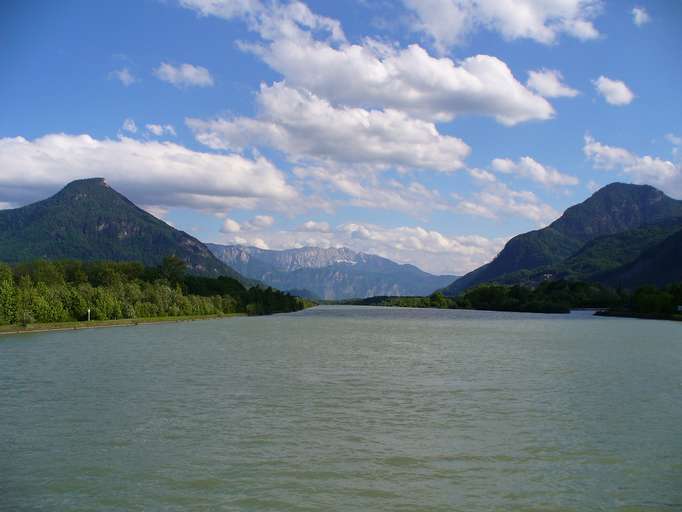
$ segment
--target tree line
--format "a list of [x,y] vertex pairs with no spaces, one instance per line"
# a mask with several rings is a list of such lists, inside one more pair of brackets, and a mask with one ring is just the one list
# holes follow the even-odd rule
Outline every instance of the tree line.
[[682,284],[672,284],[662,288],[651,286],[645,286],[633,291],[622,289],[614,289],[600,284],[566,280],[545,281],[534,288],[518,285],[484,284],[468,290],[457,297],[447,297],[438,292],[426,297],[376,297],[345,302],[351,304],[407,307],[453,309],[471,309],[505,311],[549,313],[567,313],[576,308],[592,308],[607,309],[615,314],[621,313],[647,317],[664,318],[677,316],[678,306],[682,305]]
[[135,319],[140,318],[212,315],[243,313],[250,315],[260,315],[301,310],[306,306],[303,300],[271,288],[254,287],[247,289],[237,280],[227,277],[212,278],[187,275],[185,263],[173,255],[164,259],[162,265],[147,267],[137,262],[123,262],[103,261],[86,262],[73,260],[57,261],[40,260],[11,266],[0,262],[0,324],[22,324],[79,321],[88,319],[88,309],[93,320]]

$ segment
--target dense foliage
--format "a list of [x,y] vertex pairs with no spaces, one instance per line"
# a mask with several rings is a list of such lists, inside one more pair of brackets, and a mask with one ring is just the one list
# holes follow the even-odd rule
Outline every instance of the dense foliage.
[[682,284],[671,285],[663,288],[648,286],[631,293],[621,289],[617,290],[598,284],[559,280],[545,282],[534,288],[517,285],[481,285],[456,298],[448,297],[439,292],[427,297],[378,297],[348,302],[359,305],[366,305],[432,308],[469,309],[526,312],[555,313],[566,313],[575,308],[608,308],[614,312],[645,316],[667,317],[676,314],[678,305],[682,305]]
[[167,257],[160,266],[146,267],[139,263],[102,261],[88,262],[69,260],[53,262],[43,260],[18,264],[13,267],[0,262],[0,324],[52,323],[87,319],[87,312],[90,307],[92,320],[103,320],[244,313],[255,315],[301,310],[305,306],[300,299],[270,288],[264,289],[256,287],[248,289],[234,279],[222,276],[214,278],[186,275],[184,262],[174,257]]

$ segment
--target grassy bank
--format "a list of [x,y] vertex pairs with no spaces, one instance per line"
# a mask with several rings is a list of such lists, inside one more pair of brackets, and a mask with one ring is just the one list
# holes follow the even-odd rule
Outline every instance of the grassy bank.
[[46,323],[35,323],[24,326],[14,324],[4,325],[0,325],[0,335],[73,330],[126,326],[142,325],[158,323],[168,323],[227,318],[246,315],[242,313],[233,313],[231,314],[201,315],[187,316],[169,316],[129,319],[107,320],[79,321]]

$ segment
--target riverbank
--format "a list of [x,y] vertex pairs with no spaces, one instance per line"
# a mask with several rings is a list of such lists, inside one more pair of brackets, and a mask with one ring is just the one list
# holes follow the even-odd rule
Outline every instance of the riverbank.
[[682,314],[662,315],[664,314],[640,314],[629,311],[609,310],[600,310],[595,312],[595,316],[630,318],[653,320],[657,320],[682,321]]
[[119,327],[165,323],[186,322],[202,320],[220,319],[241,316],[245,316],[245,313],[234,313],[232,314],[204,315],[189,316],[157,317],[130,319],[108,320],[80,321],[53,323],[36,323],[25,326],[19,326],[14,324],[4,325],[0,325],[0,336],[5,335],[33,333],[101,328],[112,327]]

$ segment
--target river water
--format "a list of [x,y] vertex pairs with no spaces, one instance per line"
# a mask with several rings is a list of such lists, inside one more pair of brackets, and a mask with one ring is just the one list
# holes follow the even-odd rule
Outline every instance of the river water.
[[52,511],[321,511],[682,510],[682,323],[594,317],[588,312],[558,315],[332,306],[283,315],[0,337],[0,510]]

